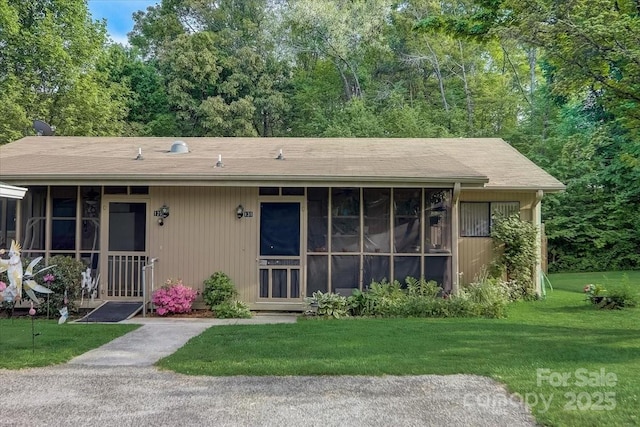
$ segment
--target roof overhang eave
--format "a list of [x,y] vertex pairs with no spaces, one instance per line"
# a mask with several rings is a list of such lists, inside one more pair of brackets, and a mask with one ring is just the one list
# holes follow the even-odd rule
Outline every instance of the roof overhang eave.
[[[485,190],[513,191],[536,191],[541,190],[545,193],[557,193],[566,191],[566,186],[562,185],[563,186],[497,186],[487,185],[482,188]],[[479,188],[473,187],[463,186],[463,190],[475,190]]]
[[325,185],[390,184],[415,185],[419,186],[432,184],[445,185],[452,185],[457,182],[462,184],[466,187],[483,188],[488,182],[488,177],[472,176],[426,177],[396,177],[374,176],[346,176],[274,175],[236,175],[224,174],[194,175],[140,175],[128,176],[109,174],[100,175],[54,174],[40,174],[36,175],[13,176],[4,178],[23,185],[137,185],[178,186],[192,184],[207,186],[260,186],[280,184],[290,185],[294,183],[300,185]]

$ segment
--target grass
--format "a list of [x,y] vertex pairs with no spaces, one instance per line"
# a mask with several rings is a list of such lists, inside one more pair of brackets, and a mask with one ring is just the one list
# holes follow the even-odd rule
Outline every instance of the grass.
[[[640,424],[640,309],[598,310],[584,301],[583,287],[587,283],[616,284],[622,279],[622,272],[579,274],[557,274],[550,277],[555,291],[549,291],[546,300],[511,305],[508,319],[388,319],[302,320],[294,324],[215,327],[194,338],[176,353],[158,362],[160,367],[191,375],[358,375],[476,374],[490,377],[505,384],[511,392],[528,403],[539,422],[546,425],[619,426]],[[559,386],[546,379],[538,380],[538,368],[554,375],[570,374],[565,386]],[[630,283],[640,291],[640,272],[627,272]]]
[[40,367],[67,362],[74,357],[100,346],[118,337],[139,327],[139,325],[123,324],[66,324],[58,325],[57,320],[48,320],[36,318],[33,324],[36,335],[33,339],[31,319],[24,317],[10,318],[0,318],[0,369],[19,369],[33,367]]

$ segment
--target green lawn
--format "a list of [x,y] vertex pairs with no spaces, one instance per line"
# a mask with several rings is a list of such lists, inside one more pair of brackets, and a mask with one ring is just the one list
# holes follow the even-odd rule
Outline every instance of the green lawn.
[[[295,324],[215,327],[196,337],[176,353],[158,362],[160,367],[194,375],[401,375],[466,373],[489,376],[505,384],[513,392],[529,403],[538,421],[546,425],[617,426],[640,424],[640,308],[612,311],[598,310],[586,303],[582,289],[586,283],[601,283],[606,286],[620,280],[622,273],[558,274],[550,277],[555,291],[549,291],[546,301],[513,304],[506,319],[384,319],[302,320]],[[640,272],[628,272],[628,277],[635,288],[640,290]],[[552,382],[562,374],[570,376],[562,386]]]
[[66,362],[74,357],[100,346],[118,337],[139,327],[139,325],[123,324],[68,324],[58,325],[57,320],[48,320],[36,318],[34,322],[34,331],[37,336],[33,339],[31,319],[23,317],[7,319],[3,317],[0,321],[0,368],[13,369],[47,366]]

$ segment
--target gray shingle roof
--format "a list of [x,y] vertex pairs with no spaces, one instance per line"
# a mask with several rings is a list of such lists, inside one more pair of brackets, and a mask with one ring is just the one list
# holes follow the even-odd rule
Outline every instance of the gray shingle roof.
[[[126,138],[109,137],[27,137],[0,147],[0,174],[3,180],[18,184],[105,183],[127,182],[133,185],[199,183],[203,185],[284,184],[288,183],[353,185],[359,183],[377,184],[400,183],[412,185],[460,182],[464,185],[503,189],[541,189],[547,191],[563,190],[564,186],[501,139],[491,138],[388,139],[366,138],[181,138],[137,137]],[[169,153],[171,146],[178,139],[187,143],[190,151],[185,154]],[[214,167],[220,154],[225,167]],[[276,160],[279,150],[283,151],[285,160]],[[141,148],[144,160],[134,160]]]

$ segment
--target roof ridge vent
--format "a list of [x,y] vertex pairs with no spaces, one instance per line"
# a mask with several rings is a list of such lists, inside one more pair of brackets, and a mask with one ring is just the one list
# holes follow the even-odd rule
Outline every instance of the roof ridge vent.
[[171,145],[170,152],[170,153],[175,154],[180,154],[189,153],[189,149],[187,144],[183,141],[179,140],[177,140]]

